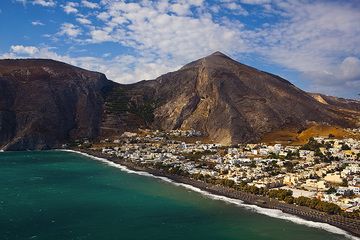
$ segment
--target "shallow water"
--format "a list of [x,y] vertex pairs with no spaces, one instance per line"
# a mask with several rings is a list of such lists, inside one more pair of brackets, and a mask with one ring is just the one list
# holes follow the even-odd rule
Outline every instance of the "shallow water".
[[0,239],[158,239],[244,239],[248,240],[267,239],[325,239],[346,239],[344,235],[334,234],[321,229],[298,224],[292,222],[263,215],[242,207],[209,198],[197,192],[156,179],[123,172],[118,169],[78,154],[57,151],[47,152],[26,152],[0,153]]

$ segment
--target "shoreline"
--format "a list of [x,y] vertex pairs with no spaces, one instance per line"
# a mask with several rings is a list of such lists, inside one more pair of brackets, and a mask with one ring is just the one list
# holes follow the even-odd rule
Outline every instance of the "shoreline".
[[355,219],[346,218],[339,215],[331,215],[306,207],[284,203],[277,200],[266,197],[238,191],[227,187],[215,185],[196,180],[186,177],[167,173],[163,170],[139,166],[131,162],[123,161],[116,157],[107,155],[97,151],[91,150],[78,149],[74,150],[60,150],[80,154],[106,163],[129,173],[133,173],[145,176],[157,178],[162,180],[191,190],[202,194],[214,199],[220,200],[246,208],[261,214],[294,222],[295,223],[305,225],[312,227],[319,228],[332,233],[344,235],[350,239],[359,239],[360,235],[360,221]]

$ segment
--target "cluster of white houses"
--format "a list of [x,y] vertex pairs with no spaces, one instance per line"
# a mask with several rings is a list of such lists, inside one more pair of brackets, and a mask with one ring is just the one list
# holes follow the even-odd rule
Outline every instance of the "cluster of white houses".
[[[258,187],[275,188],[284,188],[292,190],[295,197],[299,196],[316,197],[322,200],[335,203],[347,211],[357,210],[360,206],[360,142],[353,139],[337,139],[322,137],[314,138],[320,145],[318,152],[304,149],[300,146],[284,146],[280,144],[271,145],[261,144],[250,144],[227,147],[219,144],[208,144],[199,142],[191,143],[175,140],[174,136],[189,137],[196,137],[201,136],[200,132],[192,130],[185,131],[177,130],[171,132],[149,131],[141,135],[134,133],[124,133],[122,138],[111,141],[107,139],[102,141],[107,146],[101,148],[104,154],[114,155],[125,160],[148,166],[157,166],[180,170],[191,175],[199,175],[219,179],[229,179],[237,183],[244,182]],[[320,160],[319,150],[323,156],[331,157],[329,161]]]

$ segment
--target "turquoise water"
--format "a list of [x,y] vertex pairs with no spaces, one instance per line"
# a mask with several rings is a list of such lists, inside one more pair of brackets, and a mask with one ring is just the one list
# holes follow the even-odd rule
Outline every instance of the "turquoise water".
[[187,189],[167,183],[157,179],[126,173],[102,163],[74,153],[51,151],[47,152],[32,152],[0,153],[0,239],[44,239],[48,240],[67,239],[174,239],[242,239],[246,240],[265,239],[302,239],[321,240],[344,239],[344,236],[270,217],[224,202],[210,199]]

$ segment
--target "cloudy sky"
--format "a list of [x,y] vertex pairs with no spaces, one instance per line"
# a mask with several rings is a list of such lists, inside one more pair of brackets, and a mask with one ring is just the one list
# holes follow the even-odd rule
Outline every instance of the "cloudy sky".
[[145,79],[152,79],[164,73],[175,70],[188,62],[210,54],[215,51],[220,51],[245,64],[282,76],[305,90],[350,98],[359,98],[360,86],[360,0],[349,1],[261,0],[224,0],[216,1],[194,0],[142,0],[137,1],[105,0],[0,0],[0,58],[52,58],[85,68],[105,73],[109,79],[123,83],[130,83]]

